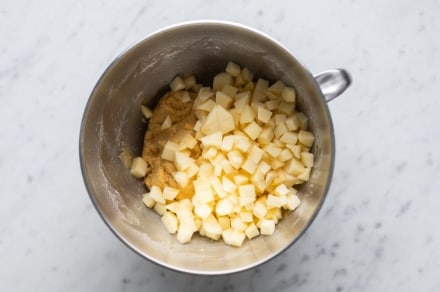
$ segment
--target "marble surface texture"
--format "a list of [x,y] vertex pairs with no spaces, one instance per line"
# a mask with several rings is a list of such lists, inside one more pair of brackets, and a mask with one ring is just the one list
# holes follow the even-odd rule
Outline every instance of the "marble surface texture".
[[[102,1],[17,0],[0,2],[0,249],[0,291],[337,291],[440,291],[440,178],[440,2],[436,0],[408,0],[370,1],[348,0],[326,1],[165,1]],[[144,260],[123,245],[108,229],[95,211],[85,189],[80,171],[78,152],[79,128],[83,110],[93,86],[109,63],[126,48],[144,36],[166,25],[193,19],[222,19],[240,22],[268,33],[294,52],[315,73],[329,68],[342,67],[350,71],[354,80],[352,87],[342,96],[329,104],[334,123],[337,145],[336,164],[332,186],[321,212],[303,237],[282,255],[258,268],[232,275],[215,277],[199,277],[170,271]]]

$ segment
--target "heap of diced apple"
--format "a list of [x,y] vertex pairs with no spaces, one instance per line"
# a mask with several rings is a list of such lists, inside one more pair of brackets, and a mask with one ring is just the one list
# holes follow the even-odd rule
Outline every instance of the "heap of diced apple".
[[[270,86],[268,81],[260,79],[254,84],[252,72],[231,62],[226,66],[226,71],[215,76],[212,87],[199,87],[198,94],[193,103],[193,110],[198,119],[194,127],[194,135],[185,134],[179,143],[168,141],[163,150],[161,158],[173,162],[176,170],[173,174],[175,180],[182,189],[192,183],[194,187],[194,194],[191,199],[176,200],[180,190],[166,186],[162,189],[154,185],[143,197],[143,202],[162,216],[162,221],[169,233],[177,233],[177,240],[182,243],[189,242],[196,231],[202,235],[215,240],[222,238],[227,245],[241,246],[246,237],[251,239],[261,234],[270,236],[286,210],[294,210],[300,203],[295,185],[308,181],[314,158],[310,150],[315,136],[308,130],[308,118],[302,113],[295,111],[296,91],[279,80]],[[197,85],[194,77],[182,78],[178,76],[169,84],[173,91],[181,90],[185,91]],[[140,158],[134,158],[131,174],[140,178],[146,174],[147,164]],[[191,157],[191,151],[198,144],[203,151],[199,157]],[[152,113],[147,107],[141,110],[148,119]],[[165,119],[163,127],[170,127],[171,123]]]

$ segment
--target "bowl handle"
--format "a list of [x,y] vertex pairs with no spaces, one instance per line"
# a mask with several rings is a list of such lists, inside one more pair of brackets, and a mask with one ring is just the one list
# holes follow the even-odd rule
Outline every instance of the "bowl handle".
[[352,81],[350,74],[344,69],[332,69],[320,73],[314,76],[315,81],[317,82],[324,96],[326,101],[328,102],[335,98],[344,92],[350,85]]

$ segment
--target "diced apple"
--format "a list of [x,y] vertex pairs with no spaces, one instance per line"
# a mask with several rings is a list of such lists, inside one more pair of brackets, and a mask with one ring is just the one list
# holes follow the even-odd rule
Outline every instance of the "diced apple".
[[254,140],[259,136],[262,131],[262,128],[254,121],[251,122],[251,123],[246,126],[243,130],[252,140]]
[[227,110],[232,103],[233,99],[228,95],[222,91],[217,91],[216,94],[216,99],[215,103],[220,105]]
[[254,203],[253,214],[258,218],[264,218],[267,212],[267,208],[266,205],[259,201],[258,201]]
[[228,152],[232,150],[234,142],[234,136],[232,135],[226,135],[225,137],[224,135],[222,142],[220,146],[220,149],[225,152]]
[[243,137],[242,137],[235,139],[234,145],[235,143],[235,149],[239,150],[243,153],[246,153],[250,148],[252,144],[251,143],[246,136],[244,139]]
[[278,80],[278,81],[272,84],[268,89],[270,91],[278,95],[280,95],[282,91],[286,86],[282,81]]
[[245,105],[242,107],[240,119],[240,124],[246,124],[254,121],[256,115],[252,108],[248,105]]
[[225,72],[223,72],[216,75],[213,80],[213,90],[216,91],[220,91],[227,85],[233,85],[233,76]]
[[304,181],[308,181],[310,177],[311,169],[310,167],[306,167],[304,170],[304,172],[297,176],[297,178],[302,180]]
[[211,214],[212,210],[212,208],[206,203],[202,203],[200,204],[196,204],[194,207],[194,213],[201,218],[205,218]]
[[242,111],[244,106],[250,104],[250,99],[251,95],[249,91],[243,91],[245,92],[238,93],[235,98],[234,107],[240,111]]
[[241,76],[242,76],[244,80],[248,82],[253,80],[254,75],[253,74],[248,68],[244,67],[241,71]]
[[288,173],[295,176],[299,175],[304,172],[305,169],[303,164],[297,159],[296,158],[292,158],[286,165],[285,169],[287,173]]
[[257,82],[253,93],[252,100],[260,101],[264,101],[265,99],[265,92],[268,88],[269,86],[269,82],[266,80],[260,78]]
[[233,228],[229,228],[231,229],[224,230],[222,233],[222,237],[225,243],[232,246],[238,247],[242,246],[244,240],[246,235],[245,234],[244,232]]
[[153,185],[150,190],[149,194],[150,198],[152,198],[156,203],[165,204],[165,200],[162,194],[162,190],[158,187],[159,186]]
[[168,186],[165,186],[163,190],[162,195],[165,200],[173,200],[175,199],[179,192],[179,190]]
[[301,146],[299,145],[286,144],[286,146],[293,154],[295,158],[300,159],[301,157]]
[[150,193],[146,193],[145,195],[144,193],[142,200],[145,205],[149,208],[153,208],[156,202],[149,194]]
[[171,82],[169,85],[172,91],[176,91],[180,90],[185,89],[185,84],[183,80],[180,76],[176,76]]
[[293,155],[289,149],[283,149],[277,158],[279,161],[284,162],[285,162],[289,160],[293,157]]
[[178,227],[177,237],[176,237],[177,239],[181,244],[188,243],[191,239],[194,232],[194,230],[190,227],[184,224],[180,224],[179,229]]
[[187,103],[191,101],[191,97],[187,91],[184,91],[182,95],[182,103]]
[[225,94],[231,98],[231,100],[234,98],[238,90],[238,88],[234,86],[230,85],[225,85],[221,92]]
[[223,198],[227,196],[228,195],[227,193],[223,188],[222,183],[219,178],[215,176],[211,176],[209,180],[212,187],[219,198]]
[[235,125],[234,120],[231,114],[225,109],[221,105],[216,105],[213,109],[208,115],[206,119],[201,128],[201,130],[204,134],[208,135],[220,131],[223,135],[235,129]]
[[185,83],[185,88],[188,89],[192,88],[195,84],[196,86],[197,81],[194,75],[191,75],[183,79],[184,85]]
[[298,119],[299,123],[299,128],[303,130],[307,130],[308,128],[308,120],[307,116],[303,113],[301,112],[296,113],[296,115]]
[[216,234],[220,235],[221,234],[223,230],[222,230],[221,226],[214,215],[211,214],[209,215],[203,219],[202,224],[203,228],[209,233]]
[[145,105],[141,105],[141,111],[143,115],[146,119],[150,119],[152,115],[153,114],[151,109],[150,109],[146,106]]
[[254,223],[252,223],[245,229],[245,233],[248,239],[251,239],[256,237],[260,234],[258,229]]
[[178,224],[178,220],[176,216],[176,215],[171,212],[167,211],[169,212],[165,212],[162,217],[161,220],[164,225],[169,233],[173,234],[177,232]]
[[274,158],[278,157],[282,150],[281,148],[276,146],[272,143],[269,144],[263,147],[263,150],[268,153],[268,154]]
[[221,132],[219,131],[218,131],[211,134],[205,136],[200,139],[201,143],[202,143],[203,147],[208,147],[212,146],[218,149],[221,146],[223,137]]
[[229,229],[230,227],[230,220],[228,216],[220,216],[218,217],[217,218],[217,219],[223,231],[224,230]]
[[247,224],[244,222],[243,222],[239,216],[237,216],[231,219],[231,227],[237,230],[243,231],[247,228]]
[[261,132],[257,139],[258,143],[261,145],[266,145],[270,143],[273,139],[274,135],[273,129],[270,127],[263,127]]
[[270,100],[266,102],[265,101],[265,105],[264,103],[266,109],[270,111],[276,110],[278,108],[280,101],[276,99],[272,99],[274,100]]
[[286,116],[285,114],[281,114],[277,113],[279,114],[275,114],[273,118],[274,118],[274,121],[276,126],[286,121]]
[[294,88],[290,87],[284,87],[281,92],[281,96],[284,100],[285,101],[289,103],[295,103],[296,99],[296,92]]
[[313,133],[310,132],[305,130],[300,130],[298,134],[298,138],[299,142],[309,147],[311,147],[312,146],[314,141],[314,137]]
[[288,194],[289,193],[289,189],[283,184],[281,184],[277,186],[274,191],[276,195],[280,196],[284,196]]
[[301,152],[301,160],[305,167],[312,167],[314,164],[314,157],[313,153],[307,152]]
[[285,198],[287,198],[286,207],[287,209],[292,210],[296,209],[300,204],[300,201],[296,194],[290,194]]
[[288,131],[286,126],[284,122],[279,123],[276,127],[275,126],[274,133],[275,137],[278,138],[285,134]]
[[[209,112],[216,106],[216,102],[210,99],[209,99],[197,107],[198,110],[203,110],[201,111]],[[199,119],[201,118],[199,117],[198,117]]]
[[266,203],[268,208],[280,208],[281,206],[281,202],[280,197],[269,194],[267,197]]
[[298,135],[296,133],[292,132],[286,132],[280,137],[280,141],[287,144],[295,145],[298,139]]
[[161,157],[162,159],[170,161],[174,161],[175,155],[175,154],[179,149],[179,144],[175,143],[171,141],[167,141],[162,152]]
[[227,66],[225,71],[234,77],[235,77],[239,76],[241,71],[240,66],[233,62],[228,62]]
[[274,233],[275,229],[275,222],[276,221],[272,220],[263,219],[261,222],[260,227],[260,231],[262,235],[270,235]]
[[201,87],[199,91],[197,97],[199,99],[202,101],[206,101],[207,100],[211,97],[214,96],[214,92],[212,91],[210,87]]
[[258,163],[248,158],[241,166],[241,169],[245,170],[248,174],[252,175],[257,167]]
[[259,107],[258,108],[257,115],[257,119],[262,122],[265,123],[269,122],[270,119],[272,115],[272,112],[269,110],[261,106]]
[[239,214],[240,219],[245,223],[249,223],[253,222],[253,216],[252,212],[248,211],[241,211]]
[[138,157],[134,158],[131,165],[130,174],[135,177],[137,178],[141,178],[145,176],[148,170],[148,164],[141,158],[143,157]]
[[191,164],[194,164],[195,160],[187,155],[183,153],[180,151],[179,151],[175,153],[174,161],[175,167],[176,165],[177,170],[182,171],[186,170],[187,168],[191,166]]
[[166,212],[166,208],[165,204],[157,203],[156,203],[153,208],[154,211],[161,216],[165,214]]
[[299,121],[297,116],[289,116],[285,121],[286,126],[289,131],[296,131],[299,127]]

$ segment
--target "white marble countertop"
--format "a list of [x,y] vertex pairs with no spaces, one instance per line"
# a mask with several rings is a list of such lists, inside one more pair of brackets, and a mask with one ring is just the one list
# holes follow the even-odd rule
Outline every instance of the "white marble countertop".
[[[0,291],[345,291],[440,291],[440,196],[440,17],[440,2],[436,0],[312,1],[245,1],[89,1],[21,0],[0,3],[0,143]],[[266,32],[285,44],[315,73],[325,69],[343,67],[352,73],[354,84],[344,95],[329,104],[334,121],[337,145],[336,164],[333,183],[321,212],[303,237],[282,255],[256,269],[228,276],[198,277],[169,271],[144,260],[123,245],[109,230],[95,211],[85,189],[80,171],[78,152],[79,127],[83,110],[94,84],[108,64],[123,50],[147,34],[164,26],[185,20],[208,18],[223,19],[241,22]]]

